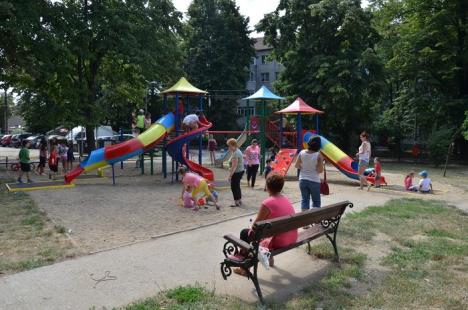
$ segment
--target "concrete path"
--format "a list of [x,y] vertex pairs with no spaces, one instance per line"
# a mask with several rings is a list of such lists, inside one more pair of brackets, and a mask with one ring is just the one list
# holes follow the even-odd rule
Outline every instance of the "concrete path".
[[[136,300],[153,296],[161,290],[173,288],[181,285],[198,283],[212,289],[221,294],[231,294],[249,302],[256,302],[257,298],[252,283],[245,278],[233,275],[225,282],[220,275],[220,262],[224,259],[221,251],[224,243],[222,236],[227,233],[237,234],[241,229],[249,225],[250,215],[237,219],[197,229],[90,255],[44,267],[0,278],[0,309],[88,309],[94,306],[98,309],[122,306]],[[259,277],[266,300],[276,300],[284,298],[319,279],[326,271],[326,267],[332,262],[307,255],[303,247],[287,252],[277,257],[274,269],[266,270],[260,266]],[[391,199],[401,197],[419,197],[404,193],[400,195],[390,190],[377,190],[370,195],[356,189],[356,193],[337,190],[331,195],[323,198],[323,205],[348,199],[355,204],[354,212],[371,205],[380,205]],[[453,202],[463,209],[467,209],[467,200],[461,195],[452,196]],[[97,282],[92,279],[103,279],[107,281]],[[438,199],[445,199],[444,195]]]

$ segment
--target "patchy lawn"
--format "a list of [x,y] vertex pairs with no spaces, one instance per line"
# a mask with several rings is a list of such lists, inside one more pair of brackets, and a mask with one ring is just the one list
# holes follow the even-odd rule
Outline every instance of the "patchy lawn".
[[39,210],[27,194],[21,192],[13,193],[7,193],[4,183],[12,180],[0,179],[0,275],[26,270],[49,264],[62,259],[74,256],[74,249],[71,243],[65,234],[66,230],[64,227],[56,226],[47,218],[46,214]]
[[[329,269],[325,277],[305,290],[281,304],[267,304],[266,309],[312,309],[316,308],[331,309],[399,309],[404,308],[427,309],[431,308],[444,309],[468,309],[468,299],[466,288],[468,284],[468,214],[460,210],[440,202],[404,199],[391,201],[383,206],[369,208],[361,212],[348,214],[341,223],[338,237],[339,249],[341,253],[341,268],[335,265]],[[229,297],[219,296],[199,286],[187,286],[161,293],[153,298],[132,304],[122,309],[131,310],[170,309],[256,309],[264,307],[249,304]],[[321,241],[313,246],[313,252],[318,258],[333,259],[333,251],[330,243]]]

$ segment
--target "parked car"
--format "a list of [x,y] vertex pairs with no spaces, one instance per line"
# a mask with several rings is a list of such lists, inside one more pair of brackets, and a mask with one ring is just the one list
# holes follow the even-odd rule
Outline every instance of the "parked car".
[[24,134],[20,134],[16,135],[12,138],[10,146],[13,147],[17,148],[21,147],[22,141],[27,138],[31,136],[33,134],[29,133],[22,133]]
[[28,140],[30,143],[30,148],[39,148],[40,143],[45,137],[44,135],[41,134],[37,135],[33,135],[25,139]]
[[9,145],[11,141],[12,135],[6,134],[8,135],[3,136],[0,142],[1,146],[5,147],[9,146]]

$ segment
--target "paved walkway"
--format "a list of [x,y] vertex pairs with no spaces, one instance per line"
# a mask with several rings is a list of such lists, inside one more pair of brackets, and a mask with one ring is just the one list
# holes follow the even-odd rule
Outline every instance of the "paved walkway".
[[[90,255],[44,267],[3,277],[0,278],[0,309],[88,309],[94,306],[98,309],[105,307],[111,308],[125,305],[136,300],[153,296],[161,290],[173,288],[177,286],[198,283],[214,290],[218,293],[237,296],[249,302],[255,302],[257,299],[252,282],[233,274],[227,282],[222,279],[219,268],[223,257],[221,250],[224,242],[222,236],[227,233],[237,233],[249,224],[250,215],[237,219],[190,231],[183,232],[160,238]],[[276,260],[276,267],[267,271],[261,266],[259,275],[264,294],[270,300],[283,299],[321,277],[331,262],[317,259],[306,254],[302,247],[280,255]],[[355,205],[354,212],[371,205],[380,205],[393,198],[412,196],[386,190],[376,191],[370,196],[356,189],[356,194],[339,190],[323,199],[323,205],[348,199],[351,195]],[[467,211],[467,201],[463,196],[451,195],[456,205]],[[107,281],[97,282],[93,279],[105,278]]]

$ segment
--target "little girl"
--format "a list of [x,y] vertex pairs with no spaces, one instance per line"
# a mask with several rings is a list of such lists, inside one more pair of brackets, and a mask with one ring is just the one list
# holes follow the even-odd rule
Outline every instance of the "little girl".
[[198,211],[198,209],[195,203],[195,199],[192,196],[193,187],[189,185],[185,185],[185,190],[183,194],[183,202],[184,208],[194,209],[192,210],[197,211]]
[[418,190],[417,186],[413,185],[413,180],[415,172],[411,172],[404,178],[405,189],[409,191],[418,191]]
[[49,174],[49,179],[55,179],[58,169],[57,154],[56,146],[53,143],[50,151],[48,163],[50,171]]

